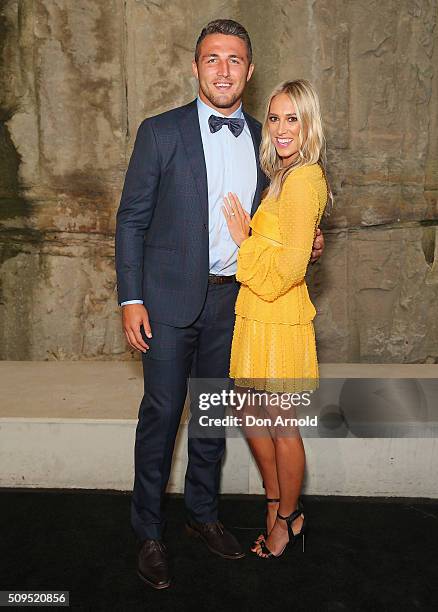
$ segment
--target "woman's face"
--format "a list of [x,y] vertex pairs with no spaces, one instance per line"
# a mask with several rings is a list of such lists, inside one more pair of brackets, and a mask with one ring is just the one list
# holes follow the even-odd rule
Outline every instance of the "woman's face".
[[292,163],[298,155],[299,145],[299,141],[300,123],[297,118],[294,107],[288,95],[284,93],[282,93],[275,96],[271,102],[268,115],[268,123],[271,139],[276,149],[277,153],[282,160],[282,165],[286,166]]

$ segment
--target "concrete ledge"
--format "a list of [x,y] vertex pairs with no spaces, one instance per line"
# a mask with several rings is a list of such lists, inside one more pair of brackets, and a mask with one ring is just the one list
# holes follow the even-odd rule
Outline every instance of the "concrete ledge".
[[[107,419],[137,419],[138,409],[143,391],[143,379],[141,362],[137,360],[118,362],[86,361],[69,362],[65,361],[41,362],[30,361],[26,362],[0,361],[0,381],[2,392],[0,400],[0,417],[62,418]],[[331,378],[438,378],[438,364],[322,364],[320,368],[320,377]]]
[[[132,362],[0,362],[0,382],[3,390],[0,407],[0,487],[85,488],[131,490],[133,480],[133,450],[138,407],[142,393],[141,364]],[[436,468],[438,453],[437,440],[431,438],[413,439],[361,439],[351,438],[325,439],[307,438],[305,442],[308,469],[305,482],[305,493],[321,495],[329,494],[375,496],[438,497],[438,474]],[[221,489],[226,493],[262,493],[260,478],[244,439],[228,439]],[[438,365],[406,365],[326,364],[321,367],[321,375],[334,378],[352,377],[391,378],[438,378]],[[186,426],[183,422],[180,428],[169,487],[170,492],[183,492],[187,445]]]

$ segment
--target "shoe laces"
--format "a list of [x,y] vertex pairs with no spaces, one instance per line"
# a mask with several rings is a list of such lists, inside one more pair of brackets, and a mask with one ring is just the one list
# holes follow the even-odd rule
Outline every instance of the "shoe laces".
[[206,523],[205,526],[206,530],[217,533],[220,533],[222,536],[224,533],[224,528],[223,524],[219,521],[215,521],[217,522]]
[[153,540],[154,544],[154,547],[163,553],[166,553],[166,547],[163,541],[159,540]]

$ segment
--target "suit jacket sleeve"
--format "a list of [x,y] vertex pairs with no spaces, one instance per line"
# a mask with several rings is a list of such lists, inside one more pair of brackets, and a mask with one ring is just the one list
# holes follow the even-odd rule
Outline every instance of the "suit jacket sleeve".
[[126,175],[120,203],[116,219],[116,228],[115,245],[118,298],[119,304],[126,301],[142,299],[142,290],[144,255],[144,234],[150,224],[156,204],[160,177],[160,163],[156,139],[151,121],[146,118],[139,127]]

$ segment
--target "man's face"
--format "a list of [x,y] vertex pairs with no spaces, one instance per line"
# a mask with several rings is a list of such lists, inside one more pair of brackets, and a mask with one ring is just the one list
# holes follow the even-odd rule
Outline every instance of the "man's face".
[[224,115],[231,115],[239,106],[246,83],[251,77],[254,68],[253,64],[249,64],[247,53],[247,47],[245,41],[234,35],[212,34],[206,36],[200,45],[198,63],[193,60],[192,65],[193,72],[199,82],[199,95],[202,101],[217,109]]

